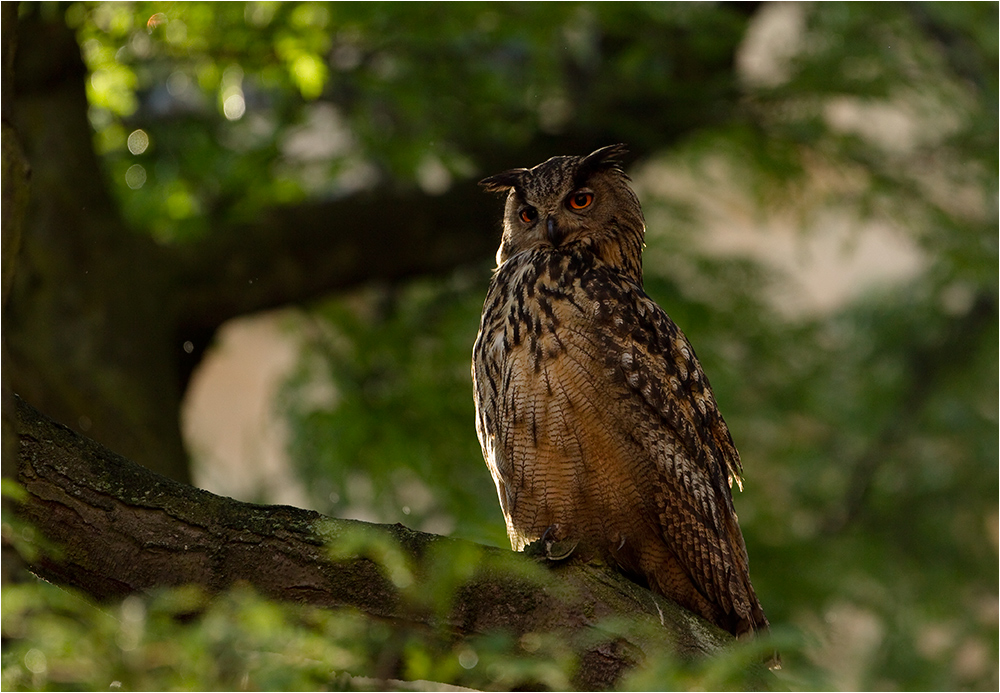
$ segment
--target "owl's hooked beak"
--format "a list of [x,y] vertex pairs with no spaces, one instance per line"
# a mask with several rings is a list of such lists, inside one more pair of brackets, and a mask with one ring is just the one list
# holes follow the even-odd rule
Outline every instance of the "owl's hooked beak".
[[564,237],[563,231],[557,226],[554,218],[548,217],[546,221],[547,237],[548,241],[555,247],[559,246]]

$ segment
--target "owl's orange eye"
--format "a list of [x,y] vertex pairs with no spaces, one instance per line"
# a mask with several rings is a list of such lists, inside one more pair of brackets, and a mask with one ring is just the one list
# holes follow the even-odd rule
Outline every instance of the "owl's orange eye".
[[570,196],[568,200],[568,206],[574,210],[581,210],[590,206],[594,199],[594,194],[590,192],[577,192]]
[[526,206],[519,213],[519,217],[524,223],[529,224],[533,222],[537,219],[538,215],[537,211],[534,207]]

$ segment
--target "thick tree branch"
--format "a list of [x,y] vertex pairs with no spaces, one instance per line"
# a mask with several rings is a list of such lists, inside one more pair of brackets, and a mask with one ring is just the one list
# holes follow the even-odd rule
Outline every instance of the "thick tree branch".
[[444,196],[378,191],[341,200],[273,209],[253,225],[218,228],[204,241],[176,249],[175,293],[179,325],[192,329],[215,328],[230,317],[309,299],[373,280],[395,280],[416,275],[444,272],[464,264],[484,261],[493,256],[499,241],[499,202],[492,203],[472,181],[465,181]]
[[[523,555],[392,526],[331,519],[314,512],[283,506],[258,506],[228,499],[160,477],[51,421],[17,399],[20,458],[17,478],[28,494],[18,509],[58,551],[41,555],[31,567],[39,575],[105,600],[166,586],[195,584],[216,592],[243,580],[271,598],[326,607],[352,606],[376,618],[389,619],[403,627],[447,626],[458,638],[502,628],[519,635],[530,632],[557,632],[575,645],[582,661],[576,682],[583,688],[608,688],[654,644],[686,658],[713,653],[733,642],[731,636],[603,566],[568,564],[544,571]],[[459,586],[446,616],[411,601],[376,562],[357,554],[332,559],[328,546],[362,532],[378,541],[392,540],[415,567],[416,592],[429,592],[433,559],[450,550],[477,557],[472,578]],[[630,624],[626,632],[606,630],[603,624],[612,617]]]

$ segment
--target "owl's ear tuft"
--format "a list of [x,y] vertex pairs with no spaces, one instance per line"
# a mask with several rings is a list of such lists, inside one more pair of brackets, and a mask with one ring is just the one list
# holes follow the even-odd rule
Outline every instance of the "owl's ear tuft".
[[627,145],[623,143],[608,145],[600,148],[591,153],[584,158],[584,163],[605,163],[610,164],[621,163],[621,158],[628,153]]
[[598,171],[613,169],[622,170],[621,163],[624,156],[628,151],[625,144],[620,143],[601,147],[583,158],[577,169],[576,177],[581,184],[592,174]]
[[521,178],[528,170],[524,168],[513,169],[491,176],[479,181],[479,185],[489,192],[505,192],[513,188],[517,188],[520,186]]
[[582,159],[584,160],[580,162],[580,170],[584,170],[591,173],[605,169],[614,168],[621,170],[622,159],[628,152],[628,148],[623,144],[610,144],[606,147],[596,149]]

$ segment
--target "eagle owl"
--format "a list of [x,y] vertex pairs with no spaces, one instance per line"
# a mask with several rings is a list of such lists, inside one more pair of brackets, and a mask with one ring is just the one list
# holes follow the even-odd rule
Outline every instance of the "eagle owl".
[[641,261],[645,225],[640,205],[619,162],[625,148],[615,144],[582,157],[556,156],[530,169],[513,169],[480,181],[488,191],[507,192],[502,239],[472,355],[478,438],[497,489],[512,546],[516,551],[539,539],[572,542],[604,558],[640,582],[736,635],[765,629],[768,623],[749,579],[747,553],[730,494],[733,479],[740,483],[742,468],[737,451],[692,346],[666,313],[643,292]]

